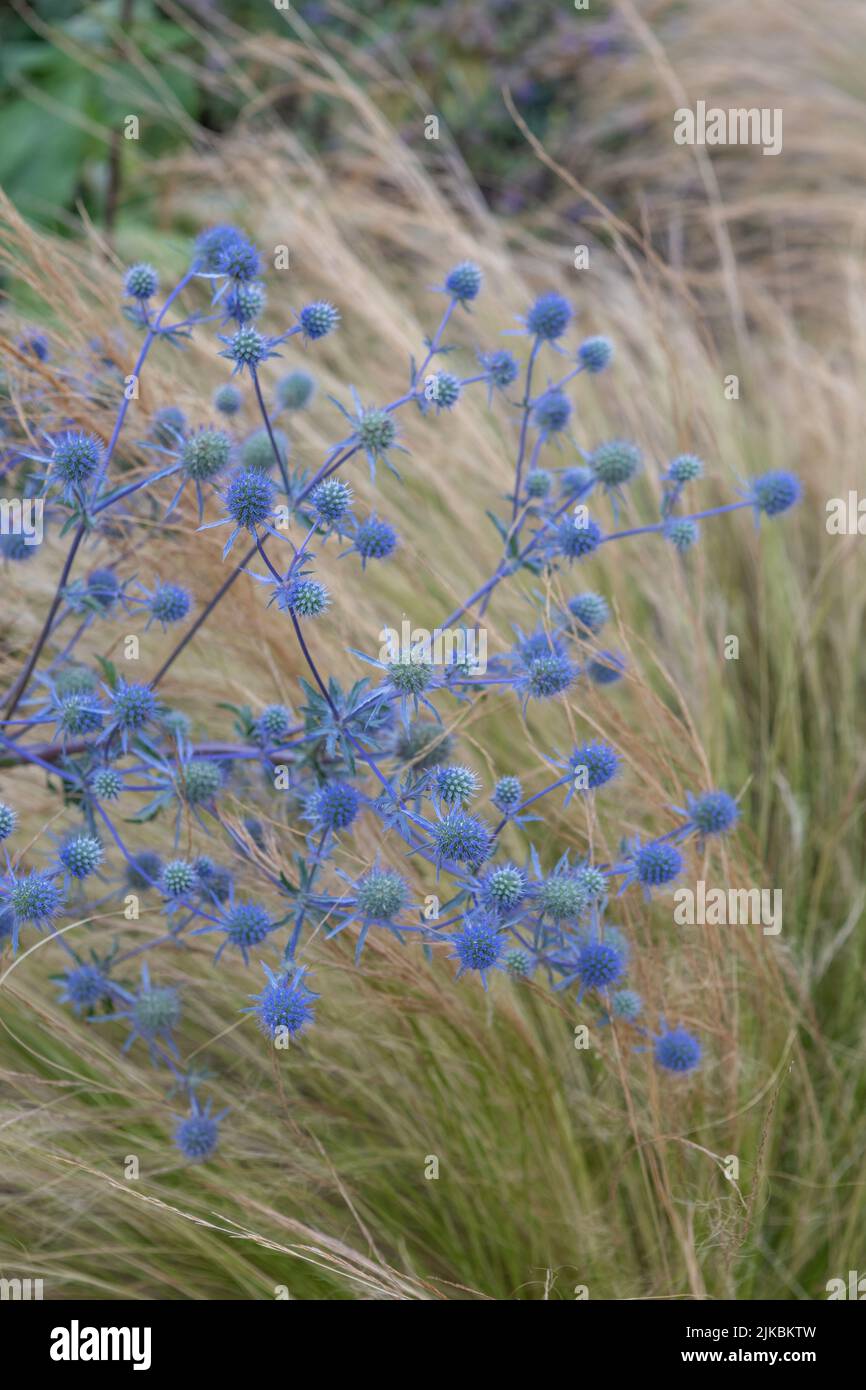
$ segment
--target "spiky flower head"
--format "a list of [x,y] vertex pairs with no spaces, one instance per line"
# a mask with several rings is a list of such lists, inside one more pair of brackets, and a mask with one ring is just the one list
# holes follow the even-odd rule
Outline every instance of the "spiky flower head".
[[327,784],[318,791],[315,797],[315,812],[318,823],[321,827],[333,830],[345,829],[354,821],[361,807],[360,795],[354,786],[349,783],[335,781]]
[[[242,466],[260,471],[266,471],[274,467],[277,461],[269,432],[264,427],[249,435],[240,447],[240,461]],[[279,454],[283,464],[288,460],[290,449],[288,438],[282,430],[274,429],[271,432]]]
[[578,358],[588,372],[595,374],[604,370],[609,364],[612,359],[614,350],[610,340],[602,336],[595,336],[585,339],[578,348]]
[[607,783],[617,775],[620,765],[618,755],[612,745],[601,741],[591,741],[577,747],[570,756],[569,763],[574,780],[579,789],[593,790]]
[[579,951],[577,963],[577,970],[583,989],[591,989],[604,990],[621,977],[625,969],[625,960],[621,951],[609,940],[593,939],[586,942]]
[[255,727],[256,736],[260,742],[267,745],[276,744],[285,739],[292,724],[292,719],[290,710],[284,706],[277,704],[266,706],[257,720]]
[[123,777],[116,769],[109,767],[103,767],[93,773],[90,780],[90,788],[98,800],[112,802],[117,800],[123,791]]
[[158,701],[150,686],[143,683],[128,682],[121,676],[114,690],[110,694],[113,721],[122,732],[136,732],[155,716]]
[[488,825],[480,818],[460,810],[453,810],[433,825],[432,832],[433,845],[439,862],[447,860],[472,866],[476,866],[488,858],[492,848],[492,833]]
[[127,297],[143,302],[153,297],[157,292],[159,285],[159,278],[154,268],[147,263],[139,263],[132,266],[126,271],[124,279],[124,292]]
[[212,1156],[219,1144],[219,1117],[215,1117],[210,1114],[210,1102],[203,1108],[194,1102],[190,1115],[179,1120],[175,1128],[174,1143],[185,1158],[192,1162],[204,1162]]
[[355,434],[358,442],[368,454],[377,460],[383,457],[395,441],[397,433],[396,423],[393,417],[387,410],[375,407],[361,410],[357,418]]
[[540,295],[528,311],[525,322],[529,334],[546,341],[554,341],[563,335],[569,326],[572,316],[571,304],[555,291]]
[[616,1018],[629,1023],[634,1022],[641,1014],[643,1007],[642,997],[635,991],[628,988],[614,992],[611,1001],[611,1014]]
[[469,800],[480,791],[480,779],[473,770],[465,766],[455,764],[438,768],[434,777],[434,786],[439,797],[446,803],[461,803]]
[[197,872],[193,864],[183,859],[174,859],[167,862],[162,868],[160,879],[160,888],[165,897],[172,899],[180,898],[194,891],[198,882]]
[[262,314],[267,302],[267,292],[264,284],[259,281],[251,281],[247,283],[235,283],[225,298],[225,313],[239,324],[244,325],[252,322]]
[[499,964],[507,941],[506,935],[495,916],[480,911],[465,917],[463,927],[449,936],[453,946],[452,959],[459,961],[458,980],[465,972],[478,971],[486,988],[488,971]]
[[497,350],[486,354],[480,354],[479,361],[487,376],[491,386],[504,390],[514,383],[520,372],[520,366],[516,358],[506,350]]
[[203,272],[213,274],[219,272],[222,259],[228,247],[235,243],[242,243],[245,239],[243,233],[237,228],[227,225],[219,225],[206,229],[197,239],[195,245],[196,254],[195,261],[197,268]]
[[180,586],[169,582],[158,584],[148,601],[147,606],[151,616],[165,626],[182,621],[189,612],[192,601],[190,593]]
[[769,472],[753,481],[750,491],[750,499],[758,512],[770,516],[778,515],[797,503],[802,496],[802,488],[799,478],[793,473],[782,470]]
[[671,516],[664,523],[664,536],[680,553],[684,553],[690,549],[697,543],[699,536],[699,527],[697,522],[689,518]]
[[571,871],[558,871],[543,880],[538,889],[538,901],[543,914],[556,923],[577,921],[587,908],[589,900],[584,880],[577,874]]
[[259,1026],[265,1035],[273,1039],[284,1032],[291,1038],[298,1036],[315,1018],[313,1001],[320,997],[307,989],[304,981],[305,967],[299,967],[292,972],[285,970],[279,974],[273,973],[263,961],[262,966],[266,976],[266,984],[259,995],[250,996],[254,1001],[253,1006],[243,1011],[255,1014]]
[[65,868],[72,877],[81,880],[87,877],[99,867],[104,857],[104,850],[98,839],[88,834],[81,834],[67,842],[60,850],[60,859]]
[[58,729],[63,736],[80,737],[101,730],[103,714],[93,694],[74,692],[63,696],[57,701],[55,713]]
[[431,663],[415,659],[410,655],[387,664],[387,672],[390,684],[401,696],[418,696],[430,687],[434,678],[434,670]]
[[532,411],[532,422],[545,436],[562,431],[568,424],[572,409],[571,402],[563,391],[553,388],[544,393],[535,404]]
[[216,760],[205,758],[194,758],[183,766],[180,776],[180,788],[183,796],[188,804],[194,806],[206,804],[212,800],[222,788],[224,779],[222,766]]
[[17,927],[28,924],[41,928],[53,922],[63,905],[63,893],[52,873],[35,870],[18,877],[12,874],[7,891],[7,902],[13,914],[13,946],[17,944]]
[[302,308],[298,317],[304,337],[313,340],[321,339],[336,328],[340,319],[339,311],[327,301],[316,301]]
[[602,530],[592,518],[587,518],[578,524],[575,519],[564,518],[559,524],[556,530],[556,545],[560,553],[570,560],[580,559],[592,553],[602,541]]
[[109,612],[120,597],[122,586],[117,574],[111,569],[106,567],[102,567],[92,571],[88,576],[86,582],[86,594],[90,603],[104,612]]
[[452,409],[459,400],[461,392],[461,384],[459,378],[450,373],[439,371],[431,377],[425,388],[425,397],[440,409]]
[[152,1042],[161,1037],[165,1038],[178,1023],[181,1015],[181,1004],[179,995],[176,989],[170,986],[153,986],[148,983],[143,985],[131,1008],[130,1014],[136,1033],[147,1041]]
[[18,816],[14,809],[4,802],[0,802],[0,842],[8,838],[15,830],[18,820]]
[[304,409],[311,402],[315,389],[315,380],[312,375],[302,369],[298,369],[290,373],[279,381],[276,388],[277,399],[280,407],[292,411]]
[[607,490],[618,488],[632,479],[640,466],[641,454],[637,445],[628,441],[614,440],[600,444],[590,455],[589,464],[597,481],[603,484]]
[[386,921],[391,919],[404,909],[408,902],[410,894],[409,886],[402,877],[393,871],[375,868],[360,879],[356,887],[357,908],[364,918]]
[[352,506],[353,494],[351,487],[341,479],[333,477],[323,480],[311,493],[311,503],[322,520],[329,524],[336,523],[344,517]]
[[646,887],[659,886],[670,882],[678,876],[683,867],[683,856],[674,845],[661,841],[657,841],[638,848],[634,856],[634,863],[637,880]]
[[248,324],[242,326],[229,338],[226,350],[222,353],[235,363],[235,371],[245,368],[254,369],[271,354],[266,337],[255,328]]
[[265,907],[257,902],[235,902],[226,912],[223,922],[228,944],[234,945],[243,951],[245,960],[247,950],[265,940],[275,925]]
[[225,239],[215,258],[216,262],[215,268],[218,273],[227,276],[234,281],[244,284],[254,281],[261,271],[261,259],[257,248],[242,234],[238,233],[233,237]]
[[559,475],[560,488],[563,496],[575,498],[584,493],[594,484],[595,477],[591,469],[585,466],[577,466],[564,469]]
[[325,585],[316,579],[297,575],[280,586],[277,592],[277,600],[278,606],[289,611],[298,617],[306,619],[315,619],[325,612],[330,603],[330,595]]
[[739,818],[739,809],[735,800],[727,792],[715,790],[703,793],[688,800],[688,812],[692,823],[704,837],[725,833],[732,828]]
[[231,479],[225,493],[225,505],[230,516],[237,526],[253,531],[272,514],[274,503],[274,485],[270,478],[254,467],[239,470]]
[[683,1027],[678,1027],[671,1029],[666,1029],[654,1038],[654,1055],[656,1063],[665,1070],[677,1072],[685,1072],[695,1069],[700,1063],[702,1051],[699,1041]]
[[357,526],[354,536],[354,548],[361,555],[363,565],[369,559],[384,559],[391,555],[397,546],[397,533],[387,521],[372,514]]
[[212,480],[229,462],[233,445],[231,437],[225,431],[209,427],[203,427],[189,434],[184,440],[181,452],[181,464],[186,474],[190,479],[199,482]]
[[608,605],[603,596],[593,592],[587,592],[573,596],[568,602],[568,609],[577,621],[579,627],[592,634],[598,633],[609,619],[610,613]]
[[519,906],[526,896],[528,889],[528,881],[524,870],[509,862],[490,869],[481,882],[481,898],[483,903],[489,910],[501,913],[508,912]]
[[520,805],[523,799],[523,790],[519,780],[516,776],[507,775],[497,781],[492,798],[493,804],[506,815],[512,814]]
[[218,387],[213,396],[213,402],[215,409],[226,416],[233,417],[241,410],[243,403],[243,395],[239,388],[230,382],[227,382]]
[[58,695],[77,694],[91,694],[96,691],[98,683],[96,675],[85,666],[81,665],[69,665],[61,669],[57,674],[54,681],[56,691]]
[[464,261],[453,268],[445,278],[445,289],[459,302],[464,304],[475,299],[480,291],[483,277],[480,268],[474,263],[470,261]]
[[550,494],[553,484],[553,476],[549,471],[538,468],[534,468],[528,472],[525,483],[527,497],[534,499],[543,499]]
[[406,725],[402,720],[397,724],[393,738],[393,756],[401,763],[412,763],[418,770],[425,770],[439,762],[442,757],[447,757],[451,750],[453,741],[444,731],[441,725],[431,719],[417,718]]
[[704,468],[702,460],[694,454],[683,454],[674,458],[669,465],[665,476],[670,481],[680,486],[692,481],[696,480],[702,476]]
[[109,987],[105,974],[97,965],[83,964],[70,969],[63,977],[63,989],[58,1002],[69,1002],[77,1014],[89,1012],[108,996]]
[[573,684],[576,674],[574,666],[567,656],[555,654],[535,658],[530,662],[525,673],[521,678],[520,684],[526,698],[546,699],[553,698],[563,693]]
[[607,877],[604,871],[590,864],[586,864],[576,870],[576,876],[582,885],[588,901],[596,902],[605,896],[607,885]]
[[104,452],[103,442],[94,435],[78,431],[66,431],[55,438],[53,442],[51,469],[52,476],[68,488],[79,487],[90,479],[100,466]]
[[532,962],[528,952],[521,948],[511,948],[505,952],[503,959],[503,965],[507,973],[514,979],[523,979],[528,977],[532,970]]

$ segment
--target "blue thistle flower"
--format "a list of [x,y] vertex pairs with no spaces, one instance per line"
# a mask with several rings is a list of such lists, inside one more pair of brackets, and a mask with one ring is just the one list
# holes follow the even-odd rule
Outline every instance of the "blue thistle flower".
[[587,337],[578,347],[578,358],[586,370],[593,374],[599,373],[607,367],[612,359],[614,350],[610,340],[602,336]]
[[88,1014],[105,999],[110,997],[110,985],[104,972],[100,967],[90,964],[81,964],[69,970],[63,977],[63,988],[58,998],[58,1003],[69,1003],[76,1014]]
[[654,1039],[654,1057],[657,1065],[666,1070],[677,1072],[685,1072],[695,1069],[700,1063],[702,1051],[699,1041],[684,1028],[678,1027],[667,1030],[662,1019],[662,1030]]
[[99,469],[104,453],[104,443],[94,435],[76,431],[67,431],[53,439],[50,477],[61,484],[66,498],[80,494],[81,489]]
[[196,483],[211,482],[228,464],[233,448],[232,438],[225,431],[209,427],[203,427],[191,433],[184,439],[180,456],[181,464],[186,477]]
[[190,806],[201,806],[212,802],[225,783],[222,765],[214,759],[194,757],[184,763],[181,769],[179,779],[181,795]]
[[225,939],[218,947],[215,957],[217,963],[226,947],[232,946],[239,950],[245,965],[249,965],[249,950],[261,944],[280,924],[274,922],[264,905],[250,901],[236,902],[232,893],[228,903],[215,922],[196,928],[192,935],[198,935],[216,931],[225,932]]
[[132,266],[126,271],[124,279],[124,292],[127,297],[132,298],[143,303],[154,296],[158,292],[159,280],[157,273],[153,267],[145,263],[139,263]]
[[275,350],[278,344],[283,341],[283,337],[274,337],[265,335],[249,324],[244,324],[232,336],[218,335],[219,339],[228,345],[218,354],[234,362],[233,375],[246,369],[253,373],[262,362],[279,355]]
[[292,972],[285,970],[278,975],[262,962],[267,982],[260,994],[250,996],[255,1003],[242,1011],[254,1014],[263,1033],[274,1041],[283,1034],[292,1039],[300,1035],[307,1026],[315,1021],[313,1001],[320,996],[308,990],[304,982],[306,967],[298,967]]
[[57,699],[54,704],[54,716],[59,733],[64,740],[69,737],[75,738],[99,731],[102,727],[103,712],[99,703],[92,694],[73,692]]
[[353,548],[362,558],[362,567],[366,566],[367,560],[388,558],[396,549],[398,538],[396,532],[390,523],[373,513],[357,526],[353,538]]
[[253,281],[246,283],[235,283],[225,297],[224,308],[227,317],[235,320],[238,324],[243,325],[251,323],[263,313],[267,302],[267,293],[264,283],[257,281]]
[[123,777],[115,768],[105,767],[96,770],[90,777],[90,789],[97,800],[111,802],[118,800],[124,788]]
[[565,518],[558,524],[555,534],[555,544],[559,553],[570,560],[581,559],[590,554],[596,549],[603,539],[603,534],[598,524],[590,518],[586,519],[585,524],[579,524],[573,519]]
[[276,601],[278,607],[304,619],[314,619],[322,615],[327,609],[330,603],[330,595],[325,585],[316,579],[301,575],[294,575],[291,579],[278,585],[271,601]]
[[533,499],[543,499],[550,495],[553,485],[553,476],[549,471],[538,468],[534,468],[527,473],[525,484],[527,497]]
[[355,902],[346,908],[342,920],[328,934],[328,939],[339,934],[357,919],[361,923],[355,954],[356,963],[360,960],[369,932],[372,926],[385,927],[402,943],[407,928],[398,926],[394,920],[409,905],[410,887],[398,873],[375,866],[354,885]]
[[502,964],[508,975],[514,979],[525,979],[531,974],[533,966],[532,959],[527,951],[519,947],[507,950],[504,955]]
[[493,846],[492,833],[489,826],[480,818],[460,810],[452,810],[432,826],[432,843],[438,865],[450,861],[475,867],[489,857]]
[[586,778],[585,786],[580,789],[594,790],[610,781],[618,774],[620,767],[619,757],[615,749],[608,742],[592,741],[577,747],[572,753],[568,761],[569,769],[572,775],[572,789],[575,789],[575,783],[579,772]]
[[530,662],[525,672],[518,679],[517,685],[524,697],[524,708],[528,699],[549,699],[557,697],[569,689],[574,682],[577,672],[570,659],[566,656],[553,654],[539,657]]
[[483,277],[482,272],[476,264],[470,261],[464,261],[453,268],[445,278],[445,289],[455,300],[464,305],[478,296],[481,288]]
[[238,228],[226,225],[220,225],[205,230],[197,239],[195,245],[195,263],[201,272],[207,274],[219,274],[224,256],[230,246],[246,241],[243,234]]
[[212,1102],[208,1101],[203,1108],[194,1098],[189,1116],[180,1119],[175,1128],[174,1143],[185,1158],[192,1162],[203,1162],[211,1158],[219,1143],[219,1125],[226,1111],[214,1116],[210,1114]]
[[627,441],[615,440],[600,444],[589,456],[589,465],[597,482],[602,484],[607,492],[618,492],[624,484],[632,480],[638,470],[641,460],[641,453],[637,445]]
[[570,400],[562,390],[552,388],[543,394],[538,400],[532,410],[532,423],[545,437],[564,430],[570,419],[572,408]]
[[224,557],[229,553],[241,531],[245,529],[257,538],[259,526],[271,529],[267,524],[274,513],[275,487],[268,475],[256,468],[242,468],[237,471],[230,480],[222,496],[229,518],[202,526],[199,530],[210,529],[233,522],[234,527],[223,550]]
[[446,765],[438,768],[434,775],[434,792],[440,800],[448,804],[467,802],[480,791],[480,780],[475,772],[466,766],[458,765]]
[[461,383],[458,377],[448,372],[439,371],[432,376],[425,387],[425,399],[436,405],[438,411],[451,409],[458,403],[461,393]]
[[8,838],[14,831],[18,822],[18,816],[14,809],[4,802],[0,802],[0,842]]
[[329,526],[335,525],[346,517],[350,510],[354,499],[351,487],[341,479],[334,477],[323,480],[311,493],[310,501],[321,520]]
[[669,516],[664,523],[664,536],[680,553],[684,553],[693,547],[699,539],[699,527],[697,522],[692,519],[674,516]]
[[315,390],[315,380],[308,372],[298,369],[290,373],[278,382],[276,388],[277,399],[280,409],[296,411],[306,408],[312,400]]
[[107,691],[111,708],[109,725],[105,734],[117,731],[121,736],[122,748],[126,750],[129,736],[140,732],[146,724],[155,718],[157,711],[157,698],[149,685],[142,683],[128,682],[122,676],[114,689]]
[[662,886],[675,880],[682,871],[684,862],[681,852],[670,842],[659,840],[643,845],[638,837],[633,843],[629,861],[630,867],[621,887],[620,893],[633,882],[639,882],[648,898],[652,888]]
[[213,396],[213,403],[216,410],[227,416],[232,417],[239,413],[243,404],[243,395],[239,388],[229,382],[218,387]]
[[793,473],[782,470],[769,472],[753,481],[748,495],[758,515],[763,514],[770,517],[780,514],[796,504],[802,496],[802,486],[798,477]]
[[481,901],[489,911],[501,914],[506,914],[519,907],[529,893],[529,884],[526,873],[510,861],[490,869],[481,881]]
[[505,350],[496,350],[489,353],[479,355],[479,362],[487,376],[491,397],[493,389],[505,390],[516,381],[520,373],[520,365],[515,357],[509,352]]
[[348,828],[358,815],[362,803],[360,795],[356,788],[350,783],[334,781],[325,785],[316,793],[313,802],[313,809],[317,823],[320,828],[331,830],[339,830]]
[[265,707],[256,721],[255,728],[255,736],[260,743],[266,746],[277,745],[285,740],[292,725],[292,719],[291,712],[284,706],[276,704]]
[[170,625],[181,621],[188,615],[192,602],[191,594],[179,585],[167,582],[157,585],[152,594],[146,595],[145,603],[150,616],[150,621],[158,621],[164,630]]
[[214,257],[216,274],[227,276],[233,281],[245,284],[256,280],[261,271],[261,258],[257,249],[252,242],[238,232],[234,236],[226,237]]
[[11,915],[11,941],[13,953],[17,951],[20,928],[29,924],[40,930],[51,926],[64,906],[64,898],[62,890],[51,873],[35,870],[19,876],[12,872],[7,873],[2,883],[2,902]]
[[336,328],[340,320],[340,313],[333,305],[326,301],[316,301],[302,308],[298,316],[301,329],[305,338],[312,340],[320,339],[328,334]]
[[590,902],[584,878],[577,872],[570,870],[566,867],[558,869],[551,875],[543,879],[537,891],[537,896],[542,918],[546,917],[556,924],[577,922],[587,909]]
[[178,1025],[181,1015],[181,1001],[177,989],[171,986],[152,986],[147,962],[142,962],[141,983],[138,993],[134,995],[128,994],[116,987],[116,993],[127,1006],[95,1021],[102,1022],[125,1020],[130,1026],[130,1032],[122,1048],[125,1053],[139,1037],[147,1045],[152,1061],[164,1060],[161,1056],[160,1047],[164,1047],[176,1058],[177,1052],[172,1030]]
[[595,476],[590,468],[583,466],[565,468],[559,475],[560,488],[563,496],[575,499],[587,493],[595,483]]
[[[240,450],[240,461],[243,467],[264,471],[272,469],[277,461],[269,433],[264,427],[253,432],[243,443]],[[272,433],[280,458],[285,465],[291,451],[288,439],[283,430],[273,429]]]
[[187,860],[181,859],[174,859],[165,863],[161,871],[159,887],[162,893],[170,901],[175,901],[185,897],[195,890],[198,885],[198,876],[195,866]]
[[581,629],[590,634],[597,634],[610,618],[610,612],[606,600],[599,594],[592,592],[586,592],[574,596],[569,600],[567,605],[569,612],[573,615]]
[[581,983],[581,995],[585,989],[606,990],[622,976],[625,970],[625,960],[622,952],[609,939],[590,939],[580,949],[577,962],[577,973]]
[[637,992],[631,989],[624,989],[614,993],[611,1000],[611,1012],[613,1017],[624,1022],[633,1023],[641,1015],[643,1008],[643,1000]]
[[689,482],[699,479],[703,475],[704,465],[700,458],[692,454],[684,454],[673,458],[663,478],[680,488]]
[[98,839],[92,835],[82,834],[67,842],[60,850],[59,858],[64,867],[73,878],[83,880],[98,869],[104,858],[104,850]]
[[523,801],[523,791],[519,779],[514,776],[508,775],[500,778],[497,782],[491,799],[494,805],[506,816],[510,816],[516,811]]
[[702,793],[696,796],[687,793],[687,808],[675,807],[671,808],[688,818],[680,838],[684,838],[693,831],[697,831],[701,839],[726,833],[733,828],[739,818],[739,809],[735,800],[727,792],[715,790]]
[[478,912],[467,916],[461,929],[447,936],[453,947],[451,958],[457,960],[460,965],[455,979],[460,979],[465,973],[476,971],[480,974],[485,991],[488,986],[488,974],[490,970],[499,966],[507,939],[505,932],[501,928],[497,918],[482,912]]
[[538,297],[528,312],[524,322],[529,334],[545,341],[554,341],[562,336],[569,326],[573,312],[570,303],[556,292],[549,292]]

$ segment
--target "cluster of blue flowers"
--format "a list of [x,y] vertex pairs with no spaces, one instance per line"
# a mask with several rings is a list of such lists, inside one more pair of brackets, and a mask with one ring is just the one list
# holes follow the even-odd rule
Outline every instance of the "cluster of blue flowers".
[[[141,894],[166,917],[166,933],[136,951],[86,952],[67,934],[56,937],[67,958],[59,997],[88,1023],[115,1021],[186,1089],[190,1112],[178,1121],[174,1142],[189,1161],[207,1160],[217,1147],[222,1116],[199,1098],[202,1076],[182,1067],[175,1036],[184,1012],[181,993],[143,962],[137,982],[123,972],[127,959],[186,935],[215,934],[217,960],[227,951],[264,973],[245,1008],[274,1046],[287,1045],[316,1023],[316,1000],[302,956],[311,933],[355,932],[357,961],[372,933],[429,948],[445,943],[460,976],[536,978],[587,1003],[598,1023],[618,1027],[665,1072],[688,1072],[700,1065],[701,1043],[683,1024],[645,1023],[646,1005],[628,982],[631,944],[609,917],[617,896],[635,885],[648,897],[682,875],[686,846],[730,833],[739,818],[736,802],[721,789],[690,794],[672,831],[623,844],[618,863],[571,862],[567,853],[545,869],[530,834],[545,796],[602,797],[623,771],[617,747],[596,737],[550,759],[552,781],[528,797],[510,769],[486,792],[476,771],[460,761],[442,721],[449,702],[472,702],[492,686],[514,691],[521,706],[561,699],[582,679],[610,687],[628,674],[623,655],[597,645],[611,614],[603,594],[574,585],[574,567],[612,541],[653,533],[682,556],[698,542],[703,519],[743,507],[773,519],[800,499],[796,477],[777,471],[755,479],[727,506],[688,513],[684,498],[705,470],[697,456],[681,454],[663,469],[660,520],[627,529],[605,529],[605,510],[615,526],[644,460],[636,443],[614,438],[583,451],[571,436],[570,382],[608,369],[614,348],[598,335],[567,347],[573,307],[558,293],[542,293],[519,322],[529,350],[524,364],[507,349],[485,349],[467,377],[439,368],[449,324],[482,292],[483,273],[469,261],[453,268],[438,288],[447,305],[422,362],[410,364],[409,389],[394,402],[341,405],[345,431],[313,472],[291,465],[290,420],[315,398],[315,377],[299,367],[278,380],[269,407],[259,372],[294,337],[313,348],[340,327],[340,312],[324,299],[303,306],[283,333],[267,334],[260,325],[267,304],[260,251],[235,227],[215,227],[199,237],[189,270],[158,311],[159,276],[148,264],[133,265],[123,278],[124,314],[143,336],[134,374],[161,339],[178,348],[207,319],[219,319],[219,353],[234,369],[212,398],[213,419],[191,422],[170,402],[156,412],[140,445],[155,459],[155,470],[130,478],[114,464],[129,405],[124,393],[109,440],[43,416],[41,450],[13,449],[5,462],[19,471],[23,497],[44,496],[46,522],[73,540],[43,631],[6,699],[0,731],[0,763],[30,763],[60,780],[79,823],[36,868],[15,848],[16,808],[0,802],[0,835],[7,863],[0,887],[0,936],[15,953],[24,931],[48,932],[97,895],[104,904]],[[515,413],[518,441],[513,488],[494,522],[503,546],[495,571],[440,627],[479,621],[498,586],[513,574],[559,570],[576,590],[561,611],[482,664],[474,655],[435,656],[417,646],[384,659],[354,651],[372,672],[348,687],[317,667],[302,629],[326,616],[333,600],[315,568],[317,549],[330,544],[362,570],[388,560],[399,546],[398,530],[378,512],[360,514],[346,466],[363,454],[372,477],[408,454],[399,429],[399,413],[412,407],[440,430],[476,384]],[[234,709],[234,743],[194,744],[187,715],[165,703],[161,686],[190,639],[241,575],[262,584],[277,620],[291,626],[305,670],[298,714],[281,705]],[[229,527],[224,557],[240,546],[225,584],[199,614],[187,588],[154,575],[126,578],[104,566],[73,577],[78,552],[121,522],[173,513],[189,489],[201,529]],[[224,862],[179,854],[181,823],[200,826],[212,842],[220,802],[229,789],[267,801],[269,818],[304,827],[306,849],[276,878],[255,854],[267,835],[255,818],[227,836]],[[127,680],[108,659],[78,659],[83,634],[120,612],[181,633],[167,662],[145,680]],[[402,840],[415,881],[380,862],[352,877],[340,866],[340,847],[370,818]],[[175,851],[166,859],[135,845],[132,827],[159,817],[173,826]],[[211,289],[210,310],[170,322],[167,314],[183,290],[199,280]],[[507,825],[527,836],[524,864],[501,855],[498,840]],[[261,419],[251,436],[238,438],[235,421],[248,398]],[[543,353],[561,375],[536,390]],[[259,898],[236,883],[237,866],[262,885]],[[83,397],[93,397],[95,369],[80,383]],[[26,559],[21,547],[6,545],[7,562]]]

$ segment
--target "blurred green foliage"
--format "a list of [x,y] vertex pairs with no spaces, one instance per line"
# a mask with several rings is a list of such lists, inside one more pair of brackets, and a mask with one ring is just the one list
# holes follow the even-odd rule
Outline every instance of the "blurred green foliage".
[[[119,145],[124,117],[132,111],[147,117],[146,158],[189,147],[197,129],[218,133],[230,129],[242,108],[242,96],[230,80],[219,83],[220,55],[249,32],[292,35],[291,18],[259,0],[177,0],[164,11],[158,0],[41,0],[36,8],[5,9],[0,18],[0,183],[26,214],[61,229],[64,216],[79,200],[96,221],[104,220],[123,174],[123,200],[127,203],[139,153],[131,140]],[[509,213],[543,194],[547,178],[504,108],[500,88],[507,82],[529,126],[558,150],[572,137],[580,112],[580,71],[619,46],[605,0],[579,12],[561,0],[539,0],[529,5],[511,0],[446,0],[433,4],[410,0],[357,0],[350,6],[301,0],[292,10],[321,41],[344,53],[347,43],[373,61],[365,80],[377,87],[376,71],[412,77],[430,99],[493,206]],[[313,145],[338,137],[338,114],[314,99],[271,107]],[[396,124],[419,118],[416,98],[391,82],[379,96]]]

